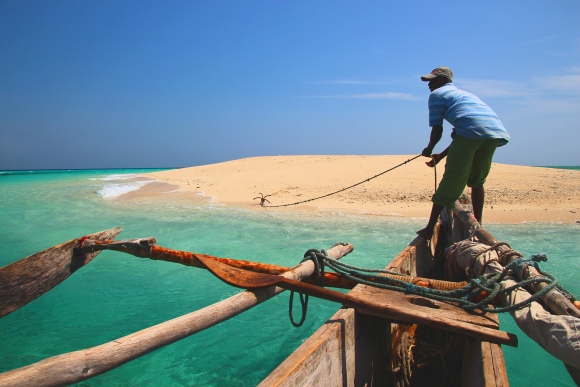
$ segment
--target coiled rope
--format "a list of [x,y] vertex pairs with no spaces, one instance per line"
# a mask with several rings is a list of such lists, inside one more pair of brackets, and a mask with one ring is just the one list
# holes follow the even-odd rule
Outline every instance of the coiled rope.
[[417,155],[412,158],[405,161],[389,169],[362,181],[334,192],[317,197],[297,202],[288,204],[278,205],[271,205],[265,206],[262,202],[262,207],[269,208],[283,207],[296,205],[316,200],[337,194],[367,182],[395,169],[412,161],[422,156],[421,155]]
[[[452,290],[441,290],[419,286],[400,279],[385,276],[385,274],[396,276],[400,278],[400,274],[389,270],[373,269],[362,268],[340,262],[329,257],[325,250],[310,249],[306,252],[302,261],[312,260],[315,266],[316,284],[323,287],[325,265],[337,273],[357,283],[423,297],[443,302],[451,302],[468,312],[479,310],[483,312],[498,313],[508,312],[521,309],[538,300],[554,288],[559,290],[572,301],[577,300],[574,296],[559,285],[557,279],[548,273],[541,271],[538,263],[547,261],[546,254],[536,254],[526,259],[518,252],[511,249],[500,254],[499,263],[505,262],[509,258],[514,256],[518,257],[504,267],[501,272],[493,274],[484,274],[471,280],[463,287]],[[520,287],[542,282],[548,285],[525,301],[505,307],[491,308],[488,305],[493,303],[494,298],[498,295],[508,293]],[[301,326],[305,320],[308,301],[308,295],[299,294],[302,306],[302,318],[297,324],[292,316],[293,290],[290,294],[289,314],[292,324],[297,327]],[[526,265],[532,266],[542,275],[523,280],[521,274]],[[514,285],[502,289],[500,284],[506,277],[513,273],[519,282]],[[504,243],[491,246],[487,251],[495,249]],[[473,299],[479,299],[475,303]]]

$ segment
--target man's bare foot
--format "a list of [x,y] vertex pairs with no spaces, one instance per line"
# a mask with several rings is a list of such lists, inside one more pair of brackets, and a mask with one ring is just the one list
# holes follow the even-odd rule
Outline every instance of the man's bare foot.
[[418,235],[423,237],[428,240],[430,240],[432,237],[433,233],[433,229],[429,229],[425,228],[416,232],[417,234]]

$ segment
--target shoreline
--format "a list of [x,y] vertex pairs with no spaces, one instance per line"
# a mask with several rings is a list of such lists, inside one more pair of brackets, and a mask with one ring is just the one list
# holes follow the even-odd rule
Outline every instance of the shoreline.
[[[156,181],[127,194],[127,198],[137,196],[152,198],[176,190],[193,201],[205,200],[229,206],[257,210],[264,210],[254,198],[267,194],[268,205],[278,205],[297,202],[334,192],[380,173],[413,157],[412,155],[390,156],[275,156],[255,157],[207,165],[144,174],[138,175]],[[580,171],[540,167],[533,167],[494,163],[486,184],[486,203],[484,209],[484,223],[500,223],[509,224],[531,222],[574,224],[580,222]],[[303,212],[325,211],[388,217],[427,219],[431,206],[430,198],[434,190],[434,170],[425,165],[426,158],[419,158],[377,178],[346,191],[314,201],[294,206],[267,208],[268,211]],[[441,179],[444,169],[444,161],[437,166],[437,180]]]

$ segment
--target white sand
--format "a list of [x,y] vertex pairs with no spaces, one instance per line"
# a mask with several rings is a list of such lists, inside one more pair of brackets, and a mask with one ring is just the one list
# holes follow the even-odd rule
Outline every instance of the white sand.
[[[160,182],[179,186],[182,191],[196,192],[225,205],[249,207],[261,210],[258,200],[252,200],[261,193],[272,196],[266,198],[274,205],[287,204],[327,194],[371,177],[413,157],[409,155],[391,156],[286,156],[256,157],[214,164],[146,174]],[[580,171],[498,164],[494,163],[486,185],[486,202],[483,222],[516,223],[528,221],[574,223],[580,220]],[[426,158],[421,157],[386,174],[347,191],[302,205],[281,208],[285,211],[337,210],[377,214],[388,216],[428,217],[431,205],[430,198],[434,191],[434,170],[425,165]],[[155,184],[141,187],[140,194],[155,193]],[[440,162],[437,171],[439,181],[444,173],[444,162]]]

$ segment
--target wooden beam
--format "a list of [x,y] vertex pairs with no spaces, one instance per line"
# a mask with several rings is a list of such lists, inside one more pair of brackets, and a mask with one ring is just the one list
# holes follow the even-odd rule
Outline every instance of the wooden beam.
[[[243,292],[210,306],[98,346],[49,358],[30,365],[0,374],[0,386],[24,387],[33,385],[38,387],[59,386],[80,382],[111,370],[137,358],[229,319],[282,292],[284,289],[273,286]],[[315,268],[313,261],[308,261],[281,275],[287,279],[300,280],[309,276],[314,272]],[[354,250],[353,244],[345,246],[339,245],[328,250],[328,255],[332,258],[339,259]]]
[[[76,271],[88,263],[99,254],[99,252],[74,254],[73,250],[77,249],[82,238],[77,238],[42,251],[0,268],[0,318],[9,314],[44,294],[62,282]],[[83,238],[100,241],[113,239],[121,232],[122,228],[118,227],[89,235]]]

